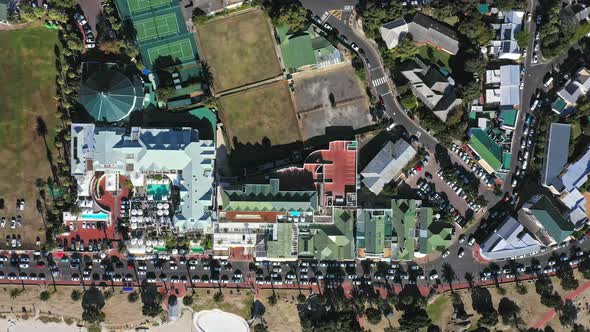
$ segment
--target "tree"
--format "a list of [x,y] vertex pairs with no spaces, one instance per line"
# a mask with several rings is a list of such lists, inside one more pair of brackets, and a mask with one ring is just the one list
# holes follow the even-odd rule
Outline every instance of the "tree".
[[478,324],[481,325],[488,326],[492,327],[498,324],[498,314],[496,310],[495,310],[488,312],[479,319]]
[[385,55],[386,59],[389,54],[394,60],[402,61],[413,59],[419,52],[417,45],[411,38],[405,37],[400,41],[398,45],[390,50]]
[[479,99],[481,95],[481,86],[480,82],[472,81],[461,87],[457,90],[459,95],[463,100],[464,102],[468,103],[476,99]]
[[590,259],[586,258],[584,258],[578,265],[578,269],[582,274],[585,279],[590,279]]
[[162,312],[161,302],[163,298],[162,294],[158,292],[157,286],[152,283],[143,282],[141,289],[141,298],[143,305],[142,309],[142,313],[147,316],[154,317],[158,315]]
[[405,310],[402,316],[399,320],[400,328],[401,331],[415,331],[426,327],[431,324],[431,320],[428,315],[424,309],[419,309],[415,310]]
[[19,296],[24,292],[24,290],[19,288],[11,288],[9,294],[11,299],[15,299]]
[[384,24],[392,20],[403,17],[402,7],[401,2],[395,1],[389,1],[386,6],[377,5],[370,8],[359,11],[359,13],[363,21],[363,29],[368,38],[374,38],[379,36],[379,29]]
[[456,274],[451,265],[447,262],[446,262],[444,263],[443,263],[441,272],[442,274],[442,279],[449,284],[450,289],[453,291],[452,283],[456,278]]
[[131,292],[130,292],[127,297],[128,301],[131,303],[137,302],[137,301],[139,298],[139,294],[135,291]]
[[90,323],[97,323],[103,321],[105,316],[102,310],[105,304],[104,296],[100,290],[94,285],[87,289],[84,293],[82,297],[82,304],[83,312],[82,319]]
[[278,298],[277,300],[277,295],[273,292],[274,293],[267,298],[270,305],[273,306],[277,304]]
[[559,313],[559,319],[561,324],[566,327],[574,325],[577,319],[578,312],[579,310],[573,302],[569,299],[559,308],[558,307]]
[[[215,293],[213,299],[214,297],[214,301],[217,303],[223,302],[224,298],[224,294],[220,291],[219,291]],[[270,303],[270,298],[269,301]]]
[[278,14],[273,20],[274,24],[278,26],[288,25],[291,32],[298,32],[303,30],[307,25],[307,12],[305,8],[298,4],[292,3],[279,9]]
[[268,332],[269,330],[267,325],[263,323],[260,323],[254,326],[254,332]]
[[188,295],[184,297],[183,298],[183,305],[188,306],[192,306],[192,305],[194,301],[192,296],[188,296]]
[[527,48],[530,38],[530,33],[526,31],[522,30],[517,33],[515,37],[518,45],[521,49]]
[[80,290],[76,289],[73,289],[71,293],[71,297],[72,301],[76,301],[80,300],[82,294],[81,294]]
[[469,288],[472,288],[474,285],[474,277],[472,273],[470,272],[466,272],[464,276],[465,280],[468,282]]
[[163,87],[159,87],[156,91],[156,95],[159,101],[166,102],[171,98],[175,96],[175,90],[173,87],[165,86]]
[[195,26],[201,25],[202,24],[208,21],[209,17],[208,17],[206,12],[205,12],[201,9],[197,7],[196,6],[192,13],[192,21]]
[[498,307],[498,312],[502,318],[503,324],[515,327],[516,329],[520,330],[519,326],[522,322],[520,315],[520,309],[518,305],[513,301],[505,297],[500,300]]
[[483,58],[479,57],[475,58],[471,58],[465,61],[465,70],[472,73],[478,74],[480,76],[484,74],[487,66],[487,62]]
[[561,264],[560,268],[557,273],[558,278],[560,279],[562,288],[565,290],[573,290],[577,288],[578,288],[579,284],[578,280],[574,277],[573,271],[571,267],[568,263],[563,263],[565,264]]
[[42,291],[40,294],[40,300],[43,301],[48,301],[50,299],[51,295],[48,291]]
[[417,99],[415,95],[411,92],[409,92],[402,96],[400,102],[403,107],[409,111],[412,111],[416,109],[417,105]]
[[305,302],[306,300],[306,296],[304,294],[300,293],[297,297],[298,303],[302,303],[301,304]]
[[365,317],[366,315],[368,321],[372,324],[377,324],[381,321],[382,317],[381,311],[375,308],[370,307],[365,310]]

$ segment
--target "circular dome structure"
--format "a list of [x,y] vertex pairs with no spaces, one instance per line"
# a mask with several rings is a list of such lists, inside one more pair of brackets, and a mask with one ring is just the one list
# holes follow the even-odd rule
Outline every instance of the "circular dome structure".
[[238,332],[249,332],[250,330],[247,322],[240,316],[217,309],[205,310],[198,312],[193,315],[193,321],[192,332],[223,332],[227,331]]
[[97,121],[114,122],[124,119],[134,110],[141,107],[141,102],[143,98],[143,88],[119,71],[114,69],[95,71],[82,83],[80,90],[80,102],[91,116]]

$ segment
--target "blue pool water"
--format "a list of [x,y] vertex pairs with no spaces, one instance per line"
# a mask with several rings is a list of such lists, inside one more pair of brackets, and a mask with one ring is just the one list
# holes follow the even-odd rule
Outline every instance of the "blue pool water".
[[95,214],[82,214],[81,217],[82,219],[93,220],[107,220],[108,216],[107,214],[103,213],[97,213]]
[[289,212],[289,215],[295,217],[299,217],[301,214],[301,212],[297,211],[293,211]]
[[148,184],[147,187],[147,194],[150,195],[154,196],[155,201],[156,200],[162,200],[163,195],[164,196],[168,196],[170,192],[170,186],[167,184]]

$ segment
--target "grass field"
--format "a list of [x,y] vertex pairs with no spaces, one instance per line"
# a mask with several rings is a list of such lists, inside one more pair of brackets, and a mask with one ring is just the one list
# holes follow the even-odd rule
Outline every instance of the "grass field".
[[[42,119],[48,127],[46,140],[50,149],[53,149],[56,121],[56,103],[53,98],[55,94],[55,56],[54,47],[58,40],[56,31],[37,27],[23,30],[0,32],[0,71],[5,84],[0,84],[0,98],[3,108],[0,114],[0,143],[2,147],[2,158],[0,158],[0,197],[5,200],[6,206],[4,210],[0,210],[0,216],[10,217],[20,213],[24,219],[23,228],[12,229],[8,228],[0,228],[0,238],[4,238],[6,234],[21,234],[25,243],[33,243],[36,236],[41,235],[40,228],[43,224],[40,216],[36,210],[37,191],[34,182],[38,178],[47,178],[51,173],[43,138],[37,136],[36,129],[38,119]],[[16,198],[25,198],[26,202],[25,211],[15,212]],[[4,241],[0,241],[0,248],[4,248]]]
[[214,89],[218,92],[266,79],[281,74],[281,70],[275,50],[275,46],[266,14],[259,10],[241,12],[235,15],[212,21],[197,28],[197,33],[203,57],[210,67],[212,72]]
[[268,137],[272,145],[277,145],[291,143],[301,139],[297,121],[292,103],[290,98],[288,86],[286,80],[226,96],[220,99],[221,116],[230,140],[236,138],[241,143],[261,143],[264,137]]

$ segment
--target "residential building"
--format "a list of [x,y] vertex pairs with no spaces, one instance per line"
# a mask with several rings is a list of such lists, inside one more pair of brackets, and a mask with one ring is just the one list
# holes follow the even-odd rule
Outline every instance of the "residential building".
[[434,217],[432,208],[422,206],[420,200],[399,199],[391,200],[391,209],[357,209],[356,241],[357,251],[357,257],[362,258],[389,260],[409,260],[430,254],[438,249],[447,248],[451,242],[452,224],[438,220]]
[[564,12],[572,16],[575,20],[575,24],[579,24],[582,22],[587,21],[590,13],[590,7],[588,7],[586,3],[581,3],[584,1],[571,1],[571,3],[564,8]]
[[[169,204],[174,208],[169,217],[158,214],[161,223],[168,223],[179,232],[212,232],[212,208],[214,196],[213,171],[215,160],[215,145],[213,140],[200,140],[198,129],[189,128],[167,129],[132,127],[129,132],[125,128],[109,127],[99,127],[92,124],[71,124],[71,174],[76,178],[79,199],[96,198],[102,195],[96,192],[96,181],[103,183],[106,192],[117,191],[121,183],[128,180],[133,187],[136,199],[142,197],[151,205],[157,202]],[[178,201],[173,197],[178,191]]]
[[561,115],[566,115],[574,111],[574,108],[579,98],[587,94],[590,90],[590,70],[585,67],[581,67],[576,73],[574,77],[568,80],[563,88],[557,92],[558,98],[551,107],[553,111]]
[[342,56],[336,47],[333,46],[327,39],[320,35],[315,25],[310,24],[305,31],[296,33],[290,32],[288,25],[276,28],[282,55],[283,62],[290,73],[292,73],[309,68],[322,68],[343,62]]
[[502,110],[519,109],[520,101],[520,65],[504,65],[496,69],[490,69],[486,70],[486,104],[491,105],[499,105],[501,111]]
[[581,156],[578,160],[566,166],[559,176],[559,180],[561,185],[560,198],[561,202],[569,209],[569,218],[571,222],[575,224],[577,228],[581,227],[588,217],[587,202],[585,186],[588,180],[590,172],[590,149],[588,149],[585,154]]
[[434,66],[428,66],[417,57],[415,60],[406,62],[401,69],[401,73],[410,82],[412,90],[417,97],[438,117],[443,121],[446,121],[449,111],[462,104],[462,100],[458,98],[455,93],[454,82],[451,78],[445,78]]
[[409,36],[419,45],[427,44],[451,54],[457,54],[459,47],[458,35],[455,31],[442,23],[437,21],[430,17],[420,13],[416,13],[413,18],[403,18],[392,21],[385,24],[380,28],[380,34],[388,49],[395,48],[403,38]]
[[571,131],[571,124],[552,123],[550,127],[545,153],[545,157],[543,161],[542,176],[542,185],[550,189],[555,194],[559,194],[564,189],[563,184],[560,178],[561,173],[568,160],[569,146]]
[[520,256],[529,255],[536,253],[541,249],[541,245],[514,217],[510,216],[480,245],[480,253],[483,258],[489,260],[498,260],[515,258]]
[[518,60],[521,56],[521,50],[516,39],[518,33],[522,30],[522,26],[525,13],[522,11],[510,11],[506,12],[502,12],[503,22],[498,24],[491,24],[496,33],[496,37],[490,43],[490,47],[489,54],[499,59]]
[[506,130],[514,130],[515,128],[518,116],[518,111],[513,109],[508,109],[510,110],[504,110],[500,111],[500,117],[499,115],[500,123],[500,128]]
[[478,162],[488,173],[492,174],[496,172],[502,172],[510,169],[511,154],[504,150],[503,146],[510,146],[510,140],[499,130],[488,127],[486,129],[476,128],[470,128],[470,138],[468,144],[472,151],[480,157]]
[[551,201],[550,199],[543,195],[535,195],[524,204],[518,213],[518,221],[544,246],[549,246],[561,243],[570,239],[574,229],[574,224],[565,218],[555,205]]
[[[228,252],[231,248],[241,248],[246,251],[251,250],[264,238],[267,242],[285,235],[285,226],[277,223],[311,223],[315,220],[331,214],[334,207],[356,207],[357,201],[357,141],[332,141],[327,148],[315,151],[306,158],[302,167],[290,167],[278,170],[268,184],[247,184],[237,188],[226,188],[220,189],[219,221],[216,225],[214,249],[221,255]],[[270,255],[286,257],[273,242],[269,242]]]
[[316,219],[315,223],[299,225],[298,254],[300,258],[312,258],[320,260],[335,260],[339,261],[346,260],[354,260],[356,257],[354,234],[355,216],[355,211],[342,209],[334,207],[332,217],[327,216],[324,221],[320,222]]
[[388,141],[383,147],[361,172],[362,180],[363,184],[372,192],[377,195],[382,191],[385,185],[398,177],[401,173],[404,167],[416,156],[417,152],[408,142],[401,138],[395,143]]

